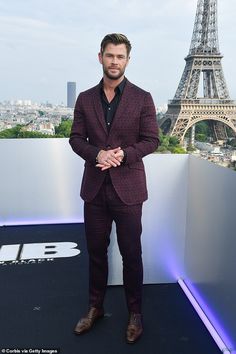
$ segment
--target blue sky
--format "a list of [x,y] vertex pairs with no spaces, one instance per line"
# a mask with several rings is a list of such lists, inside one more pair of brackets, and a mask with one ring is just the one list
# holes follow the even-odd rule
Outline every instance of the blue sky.
[[[95,85],[101,79],[102,71],[97,58],[100,43],[105,34],[113,32],[126,33],[132,44],[131,60],[126,75],[129,80],[151,92],[156,105],[162,105],[173,97],[185,65],[184,57],[188,54],[192,33],[197,3],[197,0],[92,0],[88,1],[82,0],[0,0],[0,58],[1,62],[0,77],[0,101],[15,99],[30,99],[37,102],[49,101],[53,103],[66,102],[66,81],[77,81],[77,93]],[[218,0],[218,15],[220,50],[224,56],[223,61],[223,67],[229,90],[232,98],[236,100],[236,92],[235,39],[236,35],[234,17],[236,10],[236,0]]]

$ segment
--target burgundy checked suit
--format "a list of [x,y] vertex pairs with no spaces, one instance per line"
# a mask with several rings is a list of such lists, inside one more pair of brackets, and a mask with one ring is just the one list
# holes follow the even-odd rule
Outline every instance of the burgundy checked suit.
[[[141,298],[143,274],[141,250],[141,235],[142,227],[141,222],[142,204],[147,198],[146,177],[142,158],[155,151],[158,145],[158,130],[155,109],[151,95],[127,80],[110,129],[108,132],[101,101],[100,84],[80,94],[75,105],[74,116],[70,139],[72,150],[85,160],[85,166],[81,188],[81,196],[85,203],[84,209],[86,237],[89,256],[89,304],[98,308],[102,308],[106,288],[108,271],[107,258],[107,248],[109,244],[112,221],[116,222],[117,239],[123,262],[123,275],[127,304],[129,312],[141,313]],[[110,150],[118,147],[125,151],[126,158],[124,163],[119,166],[103,171],[95,166],[96,156],[100,150]]]

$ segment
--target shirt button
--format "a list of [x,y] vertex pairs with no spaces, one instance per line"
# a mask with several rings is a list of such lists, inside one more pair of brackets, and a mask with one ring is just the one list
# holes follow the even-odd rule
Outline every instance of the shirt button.
[[109,110],[111,110],[110,106],[108,109]]

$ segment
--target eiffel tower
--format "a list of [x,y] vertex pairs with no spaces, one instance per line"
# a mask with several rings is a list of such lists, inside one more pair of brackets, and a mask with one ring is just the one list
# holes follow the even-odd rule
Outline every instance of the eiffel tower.
[[[230,127],[236,134],[236,105],[235,101],[231,100],[229,94],[224,76],[221,62],[222,56],[219,49],[217,18],[217,0],[198,0],[197,8],[192,38],[189,53],[185,59],[186,63],[180,82],[174,97],[168,104],[168,108],[166,113],[160,122],[160,126],[164,134],[170,134],[178,137],[182,144],[186,133],[192,127],[192,137],[193,137],[195,124],[200,121],[206,120],[209,122],[213,135],[214,140],[227,140],[227,135],[226,126]],[[202,86],[202,97],[198,96],[198,92]]]

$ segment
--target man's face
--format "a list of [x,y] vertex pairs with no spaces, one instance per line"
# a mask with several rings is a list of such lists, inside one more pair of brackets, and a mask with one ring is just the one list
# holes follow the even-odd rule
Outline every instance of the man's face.
[[103,71],[107,78],[111,79],[112,80],[117,80],[123,76],[125,72],[126,66],[128,65],[129,59],[127,55],[127,50],[125,44],[123,44],[115,45],[110,43],[106,47],[103,53],[99,53],[99,60],[103,67]]

